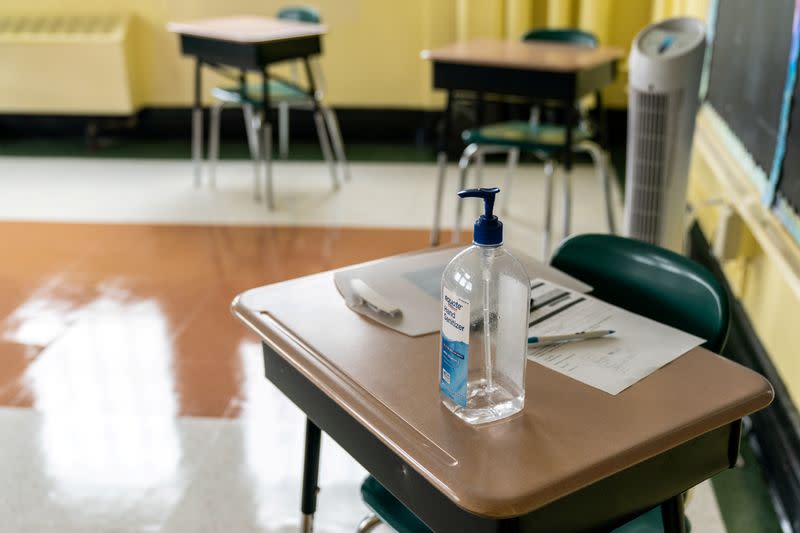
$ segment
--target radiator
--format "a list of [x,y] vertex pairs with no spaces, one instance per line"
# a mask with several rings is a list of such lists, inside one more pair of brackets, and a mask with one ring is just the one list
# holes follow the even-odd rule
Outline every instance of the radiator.
[[129,16],[0,16],[0,113],[103,116],[130,115],[135,111],[130,59]]

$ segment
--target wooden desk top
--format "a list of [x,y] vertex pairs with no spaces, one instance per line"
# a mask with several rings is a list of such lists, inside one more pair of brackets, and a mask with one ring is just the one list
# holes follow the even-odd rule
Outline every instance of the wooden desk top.
[[593,48],[567,44],[539,42],[524,42],[517,40],[477,39],[452,44],[432,50],[424,50],[421,54],[422,58],[437,62],[467,64],[495,67],[562,72],[575,72],[595,67],[609,62],[618,60],[624,56],[624,49],[617,47],[608,47],[604,46]]
[[774,396],[771,386],[761,375],[701,348],[695,348],[618,395],[610,395],[528,361],[525,407],[519,416],[478,428],[462,422],[441,404],[438,394],[438,334],[413,338],[389,330],[348,309],[334,286],[332,271],[247,291],[234,300],[231,311],[283,358],[459,507],[479,515],[500,518],[522,515],[617,472],[767,406]]
[[251,16],[230,16],[228,17],[212,18],[181,22],[169,22],[166,29],[170,32],[206,38],[253,44],[319,35],[327,33],[327,27],[323,25],[265,17]]

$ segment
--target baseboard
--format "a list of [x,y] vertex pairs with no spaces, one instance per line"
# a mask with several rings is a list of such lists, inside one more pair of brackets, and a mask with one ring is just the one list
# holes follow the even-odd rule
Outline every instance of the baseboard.
[[744,310],[732,293],[719,264],[710,252],[710,246],[696,223],[690,231],[689,240],[691,257],[709,269],[725,286],[731,302],[732,316],[730,333],[723,355],[765,376],[772,384],[775,390],[775,399],[769,407],[751,416],[751,429],[748,436],[765,474],[773,502],[785,532],[800,533],[800,415],[789,394],[786,387],[755,332]]
[[[76,137],[98,135],[108,135],[133,139],[147,139],[186,138],[191,130],[191,110],[187,107],[151,107],[143,109],[132,117],[69,116],[15,115],[0,115],[0,138],[13,139],[28,137]],[[441,116],[441,111],[406,108],[380,108],[336,107],[336,112],[344,140],[357,143],[382,142],[393,142],[435,147]],[[449,144],[452,155],[462,150],[461,131],[475,125],[479,111],[473,103],[467,100],[459,103],[454,110],[452,132]],[[489,101],[482,110],[484,123],[513,119],[527,119],[528,106]],[[291,113],[291,138],[295,141],[317,142],[317,136],[311,112],[294,109]],[[625,110],[607,110],[608,137],[613,149],[621,146],[624,151],[627,121]],[[243,117],[240,109],[223,110],[221,125],[222,139],[244,139]]]

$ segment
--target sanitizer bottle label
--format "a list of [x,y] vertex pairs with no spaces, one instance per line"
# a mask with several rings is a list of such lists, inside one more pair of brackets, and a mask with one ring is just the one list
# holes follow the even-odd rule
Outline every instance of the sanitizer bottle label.
[[470,304],[467,300],[460,298],[445,287],[443,293],[443,320],[441,332],[441,365],[440,390],[456,404],[462,406],[466,406],[468,367]]

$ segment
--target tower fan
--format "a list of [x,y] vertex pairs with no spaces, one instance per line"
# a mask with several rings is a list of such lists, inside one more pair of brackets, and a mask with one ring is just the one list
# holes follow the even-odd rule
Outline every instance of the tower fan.
[[627,236],[662,246],[680,253],[683,245],[688,173],[695,120],[699,102],[699,88],[705,50],[705,29],[702,22],[691,18],[672,18],[646,27],[634,39],[629,60],[629,95],[625,215],[624,231]]

